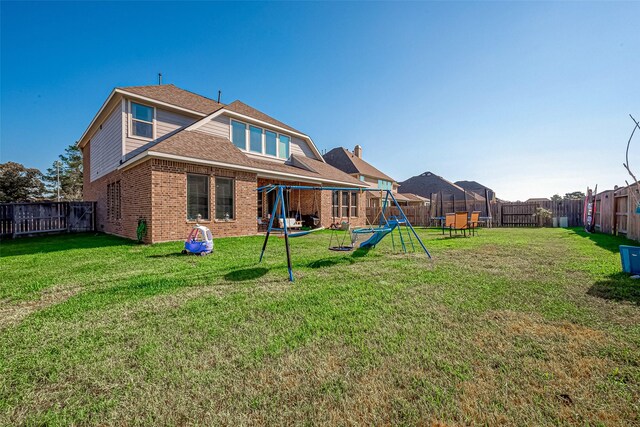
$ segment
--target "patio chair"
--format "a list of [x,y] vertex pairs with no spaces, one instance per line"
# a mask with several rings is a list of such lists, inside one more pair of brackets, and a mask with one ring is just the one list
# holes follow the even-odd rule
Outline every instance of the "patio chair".
[[455,214],[453,213],[447,213],[444,218],[444,220],[442,223],[442,232],[443,236],[445,232],[445,229],[449,228],[454,225],[455,225]]
[[450,233],[450,237],[452,237],[452,231],[462,231],[466,238],[466,231],[469,227],[468,212],[455,212],[455,220],[453,224],[449,228]]
[[474,236],[478,227],[479,229],[479,224],[480,222],[479,217],[480,215],[480,211],[473,211],[469,219],[469,225],[470,231]]

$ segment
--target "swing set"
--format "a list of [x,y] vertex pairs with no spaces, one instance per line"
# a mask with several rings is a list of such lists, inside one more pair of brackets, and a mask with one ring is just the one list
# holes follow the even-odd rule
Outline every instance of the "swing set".
[[[371,234],[366,240],[359,244],[360,249],[373,249],[386,235],[391,235],[394,251],[396,246],[394,235],[394,230],[398,232],[401,247],[404,253],[407,253],[409,246],[415,251],[414,239],[430,259],[431,255],[418,235],[390,190],[383,190],[368,188],[322,187],[295,185],[281,185],[269,185],[257,188],[258,192],[268,193],[275,191],[276,196],[260,256],[259,263],[263,258],[271,232],[281,232],[285,242],[289,280],[294,282],[291,260],[289,238],[301,237],[325,228],[322,227],[311,229],[291,232],[291,228],[287,223],[287,206],[285,199],[290,200],[291,190],[298,190],[298,209],[297,214],[300,218],[300,191],[314,191],[314,205],[315,203],[315,191],[349,191],[362,193],[374,191],[386,194],[380,210],[375,220],[377,226],[368,222],[366,227],[352,228],[347,221],[333,227],[328,249],[332,251],[348,252],[353,250],[360,235]],[[399,215],[386,217],[385,212],[390,204],[396,207]],[[277,216],[280,227],[274,227],[274,220]],[[318,225],[320,219],[314,219],[314,225]],[[338,231],[343,233],[342,239],[337,235]],[[349,236],[349,244],[345,244],[347,240]]]

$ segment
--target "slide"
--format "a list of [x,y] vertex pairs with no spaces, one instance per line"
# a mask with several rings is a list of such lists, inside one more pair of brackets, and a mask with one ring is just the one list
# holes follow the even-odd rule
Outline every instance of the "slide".
[[372,236],[368,239],[360,244],[358,248],[372,248],[376,246],[384,237],[393,231],[398,224],[395,222],[389,222],[389,227],[378,231],[373,232]]

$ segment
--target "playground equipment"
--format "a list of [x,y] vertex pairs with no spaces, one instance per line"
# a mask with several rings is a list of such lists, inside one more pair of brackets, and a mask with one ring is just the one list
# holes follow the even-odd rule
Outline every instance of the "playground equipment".
[[[358,228],[351,230],[349,224],[344,225],[340,228],[351,236],[351,246],[344,244],[346,236],[336,245],[332,245],[333,235],[329,245],[329,250],[340,251],[349,251],[354,249],[358,234],[372,234],[369,238],[360,244],[359,249],[372,249],[385,237],[391,234],[393,247],[395,248],[395,241],[393,235],[394,230],[398,231],[402,249],[406,254],[408,242],[415,251],[414,239],[418,242],[421,248],[430,259],[431,255],[420,238],[417,234],[390,190],[384,190],[368,188],[322,187],[291,185],[269,185],[258,188],[258,192],[276,192],[276,197],[270,217],[268,226],[261,252],[259,261],[262,261],[270,235],[272,231],[282,232],[284,238],[287,258],[287,264],[290,281],[294,281],[291,260],[289,238],[300,237],[318,231],[323,228],[300,231],[292,233],[287,225],[286,216],[288,211],[285,202],[285,191],[290,194],[290,190],[296,189],[300,191],[308,190],[313,191],[348,191],[364,193],[370,191],[376,191],[386,195],[381,207],[378,225]],[[385,213],[387,208],[391,203],[397,208],[399,215],[386,218]],[[282,227],[274,227],[274,220],[277,218]],[[405,233],[409,239],[406,243]],[[404,235],[401,228],[405,228]]]
[[182,252],[184,254],[192,253],[204,256],[212,252],[214,248],[212,233],[207,227],[198,224],[193,227],[185,241],[184,248]]

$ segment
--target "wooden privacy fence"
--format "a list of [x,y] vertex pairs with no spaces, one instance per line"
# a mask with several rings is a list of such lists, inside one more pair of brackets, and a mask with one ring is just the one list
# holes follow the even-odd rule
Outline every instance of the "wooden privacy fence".
[[[573,200],[563,200],[558,202],[546,201],[523,203],[516,203],[494,202],[488,204],[483,201],[446,200],[434,201],[428,206],[403,206],[402,209],[413,226],[440,226],[441,222],[438,218],[443,217],[446,213],[480,211],[480,216],[487,226],[500,227],[510,227],[563,226],[574,227],[583,226],[583,198]],[[377,224],[380,219],[380,207],[367,207],[366,211],[368,223]],[[399,215],[397,207],[389,206],[386,211],[385,216]],[[540,214],[539,207],[552,212],[549,217]]]
[[[595,231],[604,233],[625,236],[633,240],[640,240],[640,214],[636,213],[637,200],[640,200],[640,195],[635,187],[631,186],[601,192],[596,195]],[[630,192],[636,193],[630,195]]]
[[95,202],[34,202],[32,203],[6,203],[0,204],[0,238],[13,237],[24,235],[34,235],[43,233],[95,231]]

